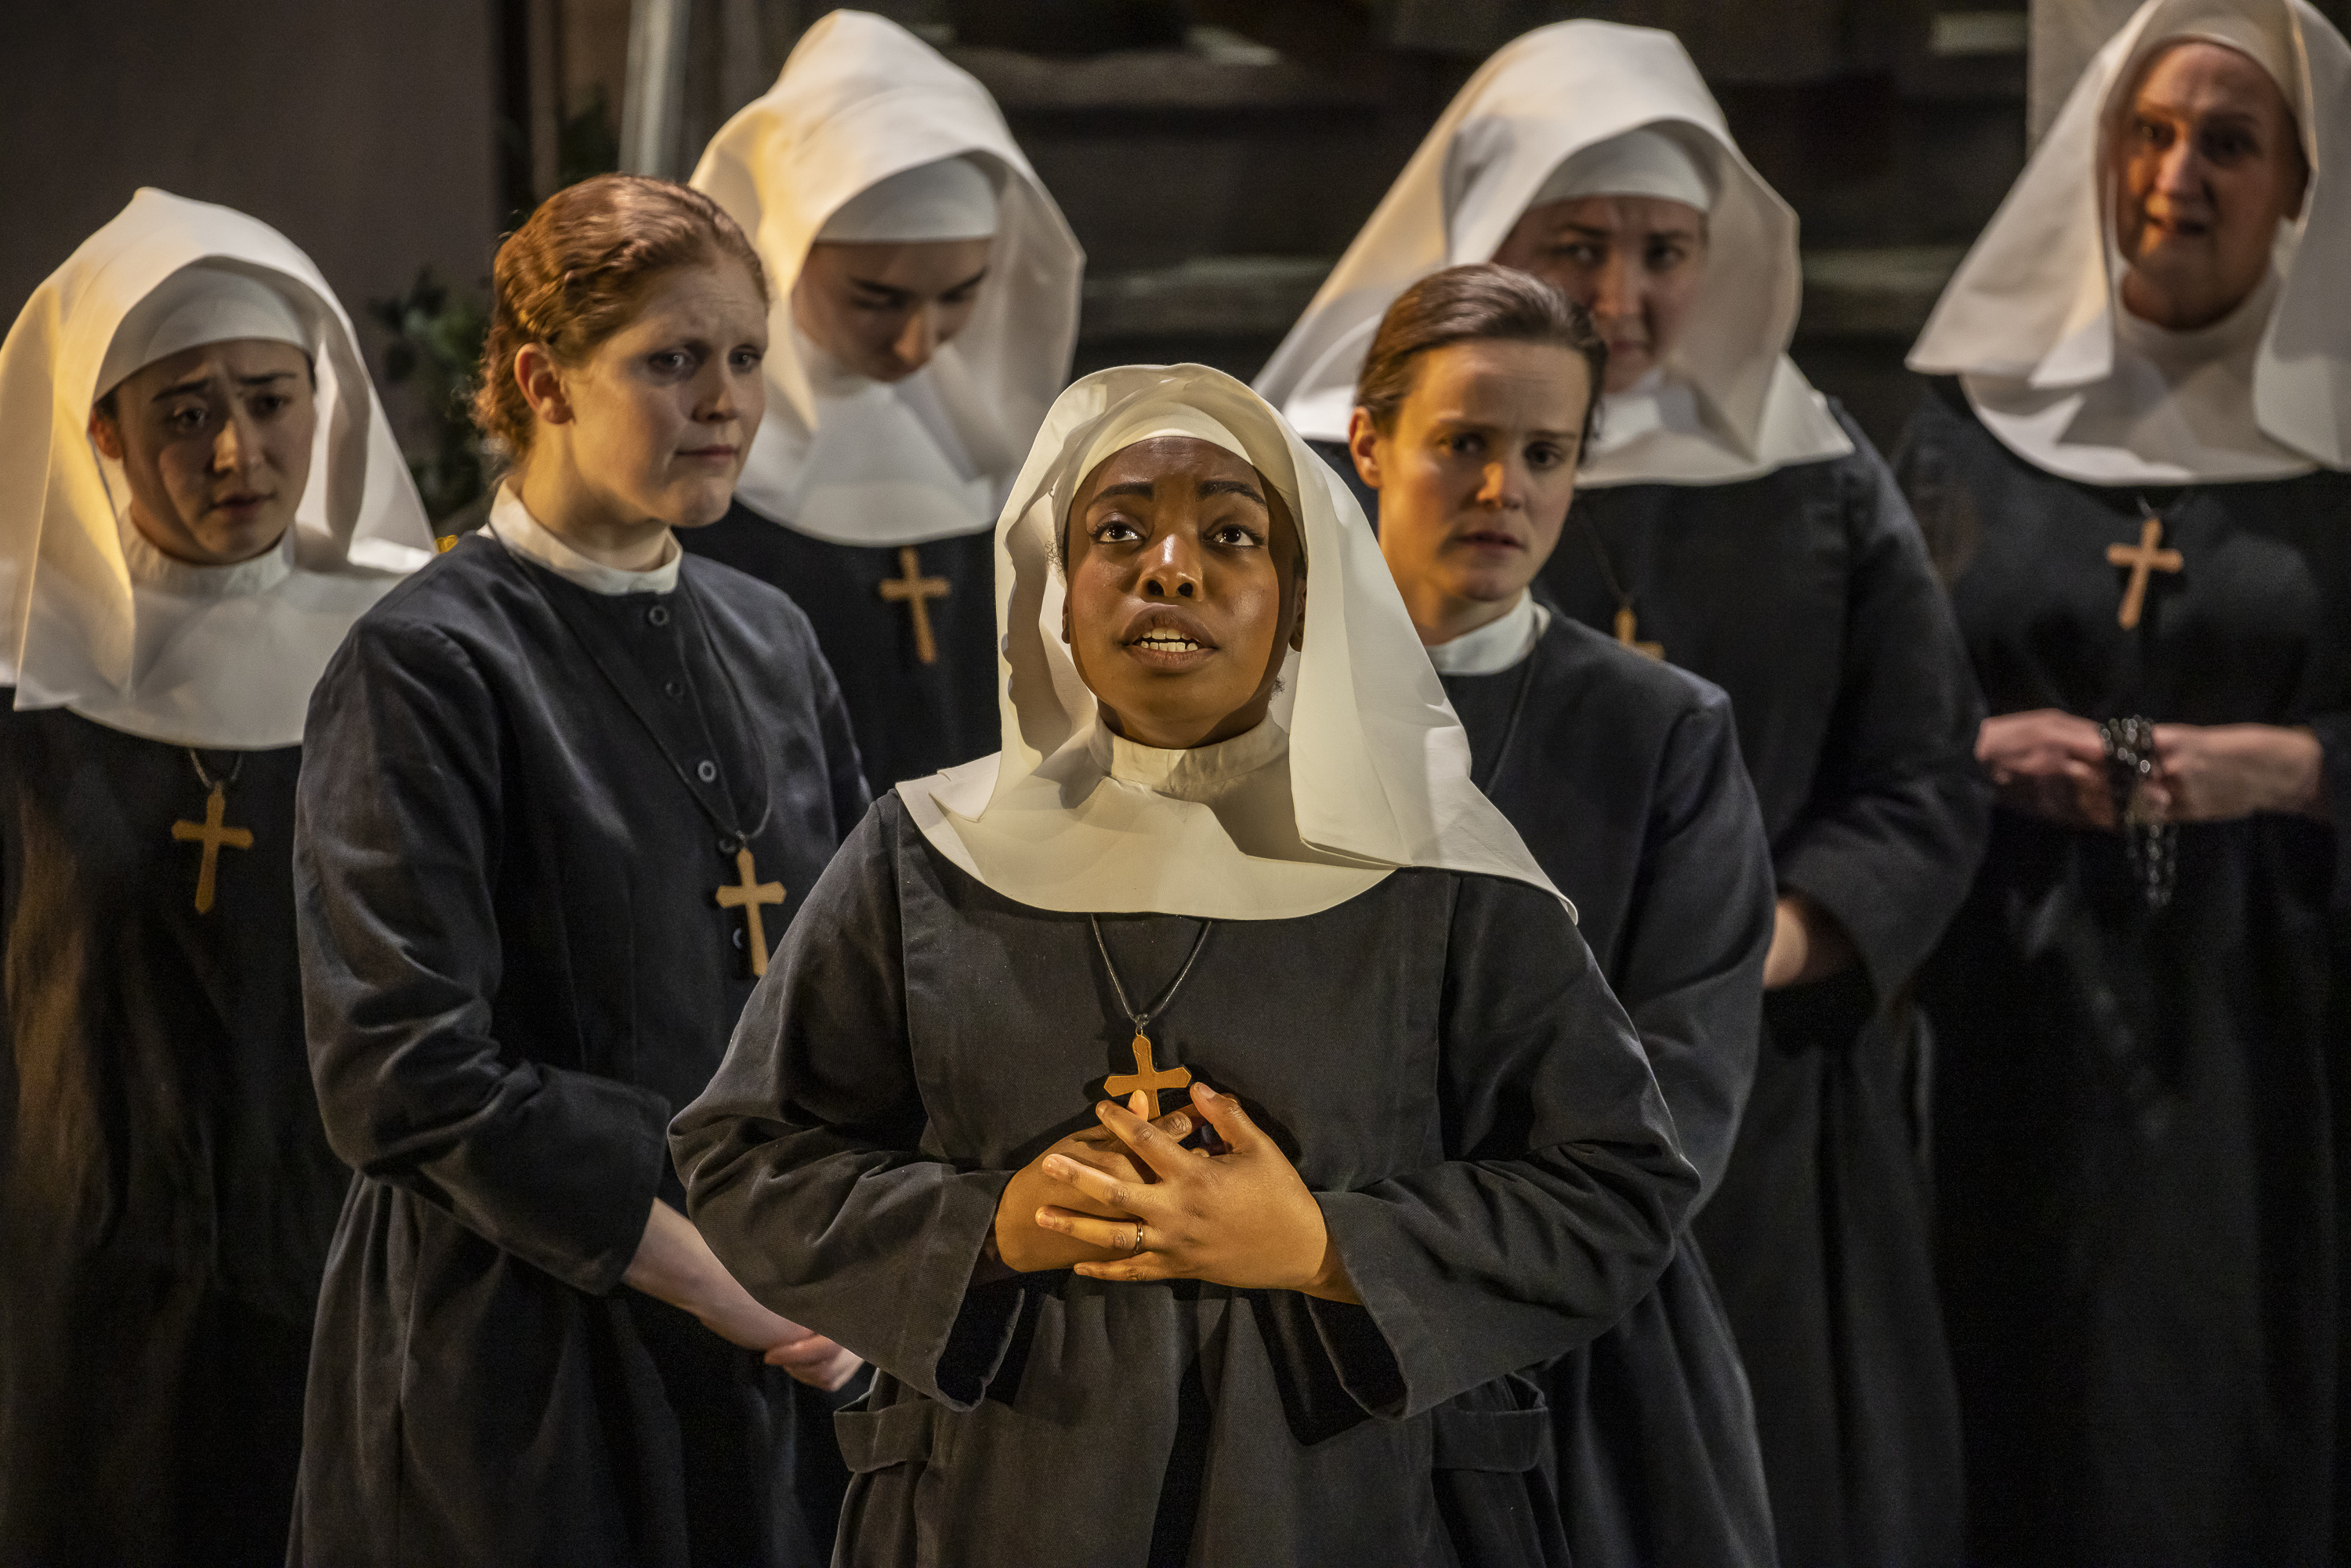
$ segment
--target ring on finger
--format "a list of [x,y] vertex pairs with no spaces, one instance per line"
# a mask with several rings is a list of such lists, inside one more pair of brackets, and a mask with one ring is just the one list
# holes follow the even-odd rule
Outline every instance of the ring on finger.
[[1132,1234],[1128,1249],[1130,1255],[1140,1252],[1144,1247],[1144,1227],[1138,1222],[1132,1227]]

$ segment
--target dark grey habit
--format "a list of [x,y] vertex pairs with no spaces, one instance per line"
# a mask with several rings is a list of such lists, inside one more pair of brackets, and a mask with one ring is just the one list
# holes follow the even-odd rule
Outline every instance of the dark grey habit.
[[[1856,451],[1720,486],[1637,485],[1583,489],[1538,590],[1584,624],[1611,632],[1618,606],[1584,528],[1588,519],[1636,611],[1639,639],[1662,643],[1667,660],[1725,689],[1770,841],[1778,889],[1810,895],[1852,937],[1862,962],[1844,976],[1767,995],[1754,1087],[1721,1186],[1692,1224],[1737,1333],[1751,1388],[1782,1559],[1794,1568],[1928,1567],[1958,1561],[1962,1512],[1958,1415],[1939,1319],[1922,1161],[1922,1020],[1910,1005],[1910,980],[1964,895],[1987,832],[1989,792],[1972,758],[1981,702],[1918,530],[1886,465],[1857,426],[1835,411]],[[1343,446],[1317,444],[1343,476],[1354,477]]]
[[298,747],[199,754],[214,779],[229,778],[225,822],[253,833],[251,848],[219,850],[212,908],[194,910],[202,846],[172,838],[174,822],[204,822],[208,792],[184,747],[134,737],[60,709],[14,712],[14,691],[0,689],[0,949],[5,949],[5,1044],[0,1053],[0,1563],[40,1566],[267,1562],[282,1552],[300,1442],[302,1393],[317,1290],[348,1176],[325,1143],[304,1054],[290,873]]
[[[1687,1152],[1709,1190],[1720,1180],[1755,1068],[1762,967],[1774,926],[1771,862],[1753,791],[1740,760],[1729,700],[1718,687],[1643,656],[1579,622],[1556,617],[1531,653],[1510,669],[1484,675],[1445,675],[1444,685],[1471,739],[1475,777],[1579,911],[1579,930],[1639,1032]],[[1577,1568],[1643,1568],[1662,1563],[1767,1566],[1777,1561],[1752,1404],[1730,1327],[1702,1258],[1686,1238],[1656,1289],[1613,1328],[1548,1368],[1542,1379],[1555,1418],[1562,1520]]]
[[[2177,893],[2159,915],[2144,907],[2117,835],[2071,830],[2001,810],[1977,885],[1924,980],[1940,1039],[1937,1151],[1947,1309],[1967,1423],[1974,1547],[1984,1563],[2300,1563],[2341,1559],[2347,1523],[2334,1509],[2341,1212],[2334,1186],[2344,1045],[2337,923],[2351,896],[2351,864],[2325,823],[2270,814],[2179,829]],[[1978,423],[1955,382],[1937,382],[1908,434],[1901,475],[1950,575],[1959,621],[1993,712],[2053,707],[2095,719],[2136,713],[2163,723],[2309,725],[2324,746],[2325,803],[2335,822],[2351,821],[2351,474],[2148,492],[2185,570],[2153,574],[2137,629],[2116,624],[2124,573],[2104,558],[2109,543],[2139,543],[2139,492],[2060,480],[2014,456]]]
[[[1009,1175],[1091,1116],[1107,1072],[1131,1070],[1130,1035],[1083,915],[1040,912],[989,891],[928,844],[894,796],[883,799],[831,866],[753,1002],[718,1076],[673,1128],[696,1222],[756,1295],[866,1354],[880,1369],[867,1406],[840,1419],[852,1481],[838,1560],[848,1564],[1311,1564],[1562,1563],[1541,1457],[1550,1421],[1531,1382],[1508,1376],[1590,1339],[1651,1289],[1696,1184],[1634,1034],[1557,900],[1517,882],[1436,871],[1399,871],[1352,901],[1302,919],[1218,923],[1155,1034],[1160,1057],[1236,1095],[1298,1162],[1366,1305],[1195,1283],[1110,1284],[1051,1270],[973,1289],[970,1279]],[[1201,923],[1171,915],[1103,916],[1109,950],[1132,994],[1155,996],[1185,963]]]
[[314,695],[295,853],[304,986],[319,1097],[335,1149],[356,1168],[319,1308],[291,1562],[323,1568],[482,1564],[803,1564],[824,1562],[830,1533],[823,1401],[674,1309],[621,1286],[656,1196],[684,1204],[664,1139],[668,1118],[705,1087],[752,987],[742,916],[713,898],[737,876],[719,821],[748,831],[761,879],[781,881],[789,902],[763,912],[772,944],[867,801],[844,715],[804,621],[779,594],[727,569],[688,557],[674,592],[609,597],[583,590],[477,533],[407,580],[358,622]]
[[826,661],[836,674],[872,790],[878,796],[897,781],[920,778],[997,749],[999,729],[993,528],[915,546],[923,577],[946,580],[949,592],[925,600],[937,659],[927,666],[919,661],[912,615],[906,604],[882,597],[882,584],[904,576],[898,548],[850,546],[822,540],[778,525],[738,501],[720,522],[678,534],[688,550],[727,564],[786,592],[807,615]]

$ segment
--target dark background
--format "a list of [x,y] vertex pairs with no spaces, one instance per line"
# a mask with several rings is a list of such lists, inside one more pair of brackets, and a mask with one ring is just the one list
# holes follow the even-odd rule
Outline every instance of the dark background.
[[[1578,14],[1675,28],[1707,73],[1748,156],[1802,214],[1808,285],[1797,360],[1888,443],[1917,397],[1898,361],[1944,278],[2022,166],[2026,146],[2025,0],[889,0],[873,7],[910,25],[987,84],[1089,254],[1079,371],[1134,360],[1200,359],[1248,376],[1260,364],[1452,93],[1490,49],[1529,26]],[[446,384],[413,372],[418,359],[462,359],[496,240],[542,194],[618,160],[632,12],[630,0],[241,0],[235,4],[121,0],[104,5],[18,1],[0,7],[0,302],[11,319],[38,281],[144,183],[239,207],[277,226],[313,256],[362,328],[413,450],[426,454],[448,431]],[[664,159],[678,176],[725,115],[768,86],[797,36],[828,7],[803,0],[680,0],[691,6],[685,120]],[[424,267],[444,287],[378,321],[368,306],[409,292]],[[2127,10],[2122,0],[2031,0],[2033,4]]]

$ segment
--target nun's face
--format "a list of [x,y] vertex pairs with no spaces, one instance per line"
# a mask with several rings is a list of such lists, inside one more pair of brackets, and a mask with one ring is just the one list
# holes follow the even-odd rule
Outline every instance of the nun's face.
[[1350,443],[1360,475],[1379,492],[1379,543],[1410,613],[1427,642],[1447,641],[1505,613],[1531,581],[1559,541],[1573,494],[1579,442],[1590,397],[1589,367],[1581,353],[1552,344],[1480,340],[1453,344],[1419,355],[1411,389],[1384,434],[1359,409]]
[[1608,345],[1605,391],[1627,391],[1661,362],[1678,340],[1697,301],[1708,260],[1705,213],[1683,202],[1646,196],[1593,196],[1533,206],[1521,215],[1491,260],[1543,278],[1588,308]]
[[563,365],[537,344],[517,354],[517,375],[538,421],[523,474],[523,499],[540,521],[590,549],[612,549],[626,558],[648,539],[657,548],[666,528],[704,526],[724,516],[765,408],[761,365],[768,340],[767,311],[758,284],[739,263],[726,261],[673,268],[651,281],[634,316],[576,364]]
[[2280,223],[2300,213],[2307,173],[2293,117],[2283,93],[2265,69],[2239,51],[2209,42],[2186,42],[2166,49],[2148,66],[2110,141],[2109,155],[2116,198],[2116,237],[2129,268],[2123,282],[2123,300],[2135,314],[2173,329],[2190,329],[2218,320],[2242,301],[2265,277]]
[[792,291],[794,318],[801,331],[847,369],[875,381],[896,382],[917,371],[967,326],[979,299],[993,242],[982,238],[905,243],[814,244]]
[[240,340],[193,348],[149,364],[118,384],[108,409],[93,413],[89,432],[102,454],[122,464],[131,495],[131,517],[141,534],[170,558],[202,566],[226,565],[257,557],[277,544],[292,523],[308,479],[316,425],[315,392],[310,362],[300,349],[277,341]]
[[1170,750],[1210,744],[1244,733],[1264,721],[1285,649],[1301,646],[1304,580],[1296,527],[1280,497],[1247,461],[1212,444],[1189,437],[1159,437],[1123,448],[1100,463],[1081,485],[1067,528],[1067,588],[1062,632],[1081,675],[1098,699],[1114,731],[1140,744]]

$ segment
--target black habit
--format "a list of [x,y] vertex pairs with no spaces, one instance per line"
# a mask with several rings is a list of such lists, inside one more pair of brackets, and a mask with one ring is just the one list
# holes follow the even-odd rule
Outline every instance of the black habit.
[[[1122,1284],[1049,1270],[973,1288],[971,1278],[1010,1174],[1091,1116],[1107,1072],[1128,1070],[1130,1035],[1085,917],[1013,903],[959,870],[917,832],[895,796],[882,800],[823,877],[706,1093],[678,1120],[673,1140],[700,1227],[759,1298],[866,1354],[880,1369],[867,1406],[840,1419],[852,1481],[838,1560],[848,1564],[1313,1564],[1562,1563],[1541,1456],[1550,1424],[1532,1383],[1508,1375],[1588,1340],[1651,1289],[1695,1186],[1635,1036],[1556,899],[1518,882],[1428,870],[1397,871],[1363,894],[1306,918],[1217,924],[1159,1028],[1158,1056],[1238,1096],[1298,1164],[1366,1305],[1191,1282]],[[1155,997],[1179,971],[1202,926],[1176,915],[1110,915],[1101,925],[1130,994]]]
[[[1826,980],[1767,995],[1753,1088],[1722,1183],[1692,1224],[1736,1332],[1751,1388],[1781,1557],[1792,1568],[1928,1567],[1958,1561],[1962,1511],[1958,1419],[1934,1278],[1922,1145],[1926,1021],[1910,1004],[1911,979],[1963,896],[1987,834],[1988,792],[1971,756],[1981,704],[1917,528],[1884,463],[1851,418],[1834,410],[1856,450],[1844,457],[1787,465],[1758,479],[1715,486],[1634,485],[1581,490],[1537,590],[1584,624],[1612,632],[1628,595],[1637,640],[1727,692],[1770,843],[1778,890],[1811,898],[1852,938],[1860,967]],[[1344,446],[1316,443],[1317,451],[1359,487]]]
[[[996,750],[999,735],[993,528],[914,545],[917,587],[909,590],[901,547],[866,547],[831,543],[774,523],[738,501],[721,521],[678,534],[688,549],[737,569],[786,592],[806,612],[820,650],[838,679],[871,789],[877,796],[898,781],[920,778]],[[911,596],[918,591],[932,637],[933,662],[922,662]]]
[[[0,1052],[0,1563],[53,1568],[142,1563],[257,1564],[280,1559],[294,1488],[312,1312],[348,1176],[326,1145],[304,1051],[290,871],[299,748],[197,752],[123,734],[62,709],[14,712],[14,692],[0,688],[0,943],[5,943],[5,1052]],[[251,834],[242,846],[174,836],[207,821],[208,777],[225,785],[222,827]],[[202,873],[211,864],[210,908],[196,908]]]
[[[1988,1564],[2304,1563],[2329,1560],[2339,1301],[2333,1117],[2344,1033],[2326,1020],[2338,971],[2330,932],[2351,894],[2351,865],[2326,823],[2274,814],[2179,828],[2175,895],[2159,913],[2147,907],[2118,834],[2073,830],[2001,809],[1980,876],[1925,979],[1940,1038],[1937,1150],[1947,1312],[1966,1417],[1976,1557]],[[2351,474],[2148,492],[2084,485],[2047,475],[1997,443],[1949,382],[1936,383],[1905,443],[1901,476],[1949,572],[1960,626],[1993,713],[2054,707],[2095,720],[2138,714],[2164,723],[2310,726],[2323,745],[2325,800],[2335,821],[2351,821]],[[2116,623],[2126,574],[2105,558],[2109,544],[2139,544],[2142,497],[2166,516],[2162,543],[2182,553],[2182,570],[2152,575],[2137,630]]]
[[768,941],[780,934],[867,799],[844,715],[805,621],[781,595],[727,569],[688,557],[674,592],[604,596],[581,588],[477,533],[413,576],[357,623],[315,694],[298,831],[296,883],[312,1061],[330,1140],[356,1169],[319,1307],[291,1562],[323,1568],[482,1564],[807,1564],[827,1557],[826,1401],[674,1309],[620,1286],[656,1197],[684,1204],[664,1143],[667,1123],[708,1081],[752,987],[745,912],[719,905],[715,890],[737,883],[737,834],[785,898],[760,910]]
[[[1579,931],[1639,1033],[1687,1153],[1710,1190],[1726,1165],[1756,1062],[1761,972],[1773,929],[1772,865],[1753,790],[1740,761],[1729,700],[1718,687],[1640,654],[1576,622],[1557,617],[1526,659],[1494,674],[1444,676],[1444,686],[1471,739],[1475,777],[1579,912]],[[1554,1416],[1563,1523],[1577,1568],[1645,1568],[1667,1563],[1764,1568],[1777,1561],[1751,1401],[1730,1327],[1699,1252],[1686,1243],[1652,1291],[1620,1323],[1550,1367],[1542,1379]]]

